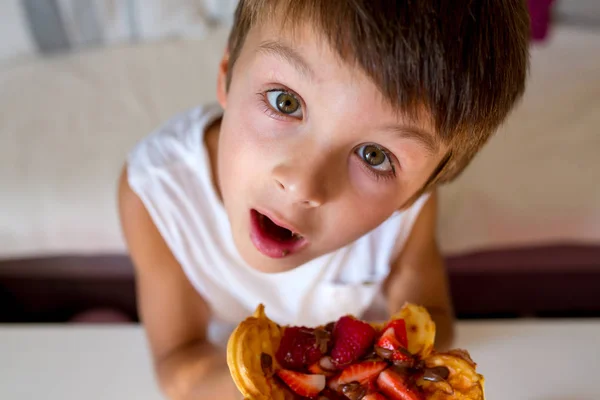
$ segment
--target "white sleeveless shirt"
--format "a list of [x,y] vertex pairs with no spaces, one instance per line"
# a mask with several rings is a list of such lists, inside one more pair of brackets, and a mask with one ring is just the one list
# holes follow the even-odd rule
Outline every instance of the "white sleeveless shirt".
[[238,253],[232,238],[228,217],[213,185],[209,154],[204,144],[204,134],[207,127],[223,115],[221,108],[214,104],[193,109],[172,119],[135,146],[128,156],[128,183],[144,204],[157,228],[193,286],[208,304],[212,312],[212,320],[209,329],[209,340],[224,346],[232,329],[261,303],[265,304],[267,315],[277,323],[313,326],[330,322],[345,314],[364,316],[367,311],[371,318],[387,318],[381,287],[390,270],[390,265],[400,252],[427,197],[420,197],[409,209],[394,214],[380,226],[345,247],[286,272],[269,274],[256,271],[246,264]]

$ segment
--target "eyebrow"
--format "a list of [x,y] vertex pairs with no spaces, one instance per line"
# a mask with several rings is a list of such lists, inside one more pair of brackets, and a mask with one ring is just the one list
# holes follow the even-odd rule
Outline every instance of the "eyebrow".
[[439,142],[429,133],[421,129],[415,127],[409,126],[404,126],[402,125],[398,126],[390,126],[385,129],[408,139],[414,140],[420,143],[427,151],[433,155],[437,154],[440,148]]
[[300,74],[313,81],[315,75],[314,71],[302,56],[294,49],[283,43],[275,41],[264,41],[258,46],[258,51],[267,54],[279,57],[286,61],[297,69]]

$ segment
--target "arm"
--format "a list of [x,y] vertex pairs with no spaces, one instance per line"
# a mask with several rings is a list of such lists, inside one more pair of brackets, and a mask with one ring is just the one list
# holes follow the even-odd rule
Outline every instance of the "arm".
[[409,237],[401,253],[393,266],[384,288],[388,306],[390,313],[396,313],[406,301],[421,305],[427,308],[436,324],[436,349],[445,350],[451,345],[454,334],[454,321],[447,274],[445,266],[436,241],[437,195],[433,193],[423,207],[417,219]]
[[156,373],[160,387],[169,398],[175,400],[212,398],[229,399],[240,399],[241,396],[234,385],[227,368],[225,352],[214,347],[206,341],[206,330],[210,315],[209,309],[206,303],[191,285],[178,263],[168,248],[139,198],[130,188],[127,181],[125,169],[120,177],[119,188],[119,210],[123,232],[135,267],[138,308],[148,339]]

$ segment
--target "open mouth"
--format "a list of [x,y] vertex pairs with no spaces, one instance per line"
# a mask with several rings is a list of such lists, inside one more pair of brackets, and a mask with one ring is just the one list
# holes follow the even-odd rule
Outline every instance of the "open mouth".
[[301,235],[283,226],[279,225],[267,216],[255,210],[251,210],[251,230],[250,234],[251,240],[256,248],[265,255],[272,258],[283,258],[298,251],[308,243],[306,239]]

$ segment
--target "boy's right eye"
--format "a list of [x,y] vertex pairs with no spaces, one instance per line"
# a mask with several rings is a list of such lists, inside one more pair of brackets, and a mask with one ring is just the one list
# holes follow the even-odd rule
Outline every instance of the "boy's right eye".
[[287,91],[281,90],[271,90],[266,93],[266,97],[269,104],[273,109],[273,110],[290,117],[297,118],[302,118],[302,110],[300,102],[295,95]]

